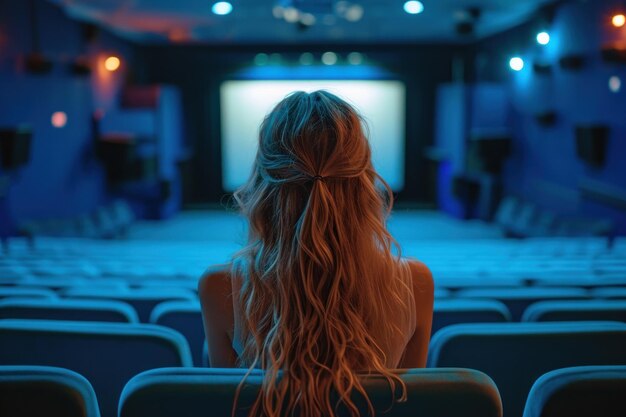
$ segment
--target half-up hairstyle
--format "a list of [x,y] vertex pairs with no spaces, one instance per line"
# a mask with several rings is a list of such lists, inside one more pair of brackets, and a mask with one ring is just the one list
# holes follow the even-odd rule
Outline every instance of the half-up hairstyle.
[[349,104],[329,92],[317,91],[312,93],[296,92],[283,99],[264,120],[260,128],[258,153],[249,181],[235,193],[235,199],[249,222],[248,245],[233,258],[231,275],[241,284],[235,294],[235,317],[239,317],[243,349],[239,359],[243,366],[263,368],[265,375],[259,395],[250,412],[251,416],[279,417],[297,415],[304,417],[334,416],[341,409],[353,417],[360,415],[352,393],[365,397],[371,416],[374,410],[358,377],[362,372],[374,372],[386,378],[390,386],[390,403],[405,400],[406,392],[403,382],[388,369],[397,366],[397,360],[385,356],[391,347],[384,343],[400,333],[412,332],[409,266],[391,253],[395,243],[385,225],[393,197],[390,188],[373,169],[369,144],[363,132],[361,117]]

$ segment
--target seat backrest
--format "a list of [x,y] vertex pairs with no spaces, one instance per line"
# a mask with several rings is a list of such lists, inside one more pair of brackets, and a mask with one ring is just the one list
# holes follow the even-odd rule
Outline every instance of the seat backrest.
[[621,417],[626,416],[626,366],[619,366],[589,366],[565,368],[549,372],[540,377],[533,385],[528,396],[524,413],[524,417],[587,417],[591,416],[614,417]]
[[465,367],[479,370],[492,377],[499,389],[502,397],[505,417],[518,417],[522,415],[526,397],[533,382],[544,373],[555,369],[574,366],[626,364],[626,324],[615,322],[559,322],[557,323],[504,323],[482,324],[459,324],[446,327],[437,332],[431,340],[428,361],[428,367]]
[[584,300],[580,301],[545,301],[532,304],[525,310],[521,321],[533,322],[556,321],[598,321],[598,320],[626,322],[626,300]]
[[511,315],[507,308],[503,303],[493,300],[486,300],[445,299],[441,300],[435,300],[434,307],[432,329],[432,334],[444,327],[449,325],[463,323],[500,322],[506,322],[511,321]]
[[197,301],[169,301],[158,304],[153,310],[150,317],[150,323],[169,327],[181,333],[187,340],[191,349],[193,360],[195,366],[202,366],[202,346],[205,339],[200,303]]
[[140,321],[144,323],[148,323],[153,308],[159,303],[170,300],[183,300],[192,301],[197,300],[196,294],[190,290],[181,288],[177,289],[168,288],[166,289],[155,288],[133,289],[125,291],[105,290],[98,289],[94,290],[82,287],[75,287],[61,293],[64,297],[73,298],[108,299],[123,301],[131,305],[137,311]]
[[55,299],[34,299],[6,298],[0,301],[0,319],[36,319],[82,321],[96,321],[130,323],[139,323],[137,314],[131,306],[123,302],[111,300]]
[[54,367],[32,366],[0,366],[0,416],[23,417],[37,416],[56,417],[100,417],[96,396],[90,383],[82,376],[70,370]]
[[511,313],[513,321],[519,321],[525,309],[531,304],[538,301],[549,300],[573,300],[588,299],[589,295],[587,291],[581,288],[571,287],[535,287],[527,288],[520,287],[516,288],[504,288],[500,289],[496,288],[492,289],[487,288],[459,290],[455,295],[459,298],[470,298],[493,299],[503,302],[507,307]]
[[597,288],[593,288],[590,292],[591,297],[595,298],[604,299],[626,299],[626,287],[601,287]]
[[[209,415],[216,417],[231,417],[236,390],[248,369],[193,368],[189,369],[161,369],[145,372],[134,377],[125,387],[120,400],[119,417],[137,417],[141,416],[162,417],[197,417]],[[502,416],[501,403],[497,388],[489,377],[480,372],[467,369],[412,369],[397,371],[407,386],[407,402],[394,404],[384,415],[388,417],[471,417],[491,417]],[[364,376],[366,389],[375,409],[380,412],[388,409],[390,405],[390,389],[385,379],[375,375]],[[249,411],[248,406],[255,400],[262,378],[262,371],[255,370],[246,380],[246,387],[241,392],[238,402],[237,417],[246,417]],[[354,398],[363,416],[368,415],[363,401]]]
[[102,417],[115,417],[119,395],[125,383],[133,376],[142,371],[155,368],[173,366],[192,366],[188,344],[184,337],[174,330],[156,325],[94,322],[80,322],[41,320],[0,320],[0,363],[8,365],[32,365],[55,366],[70,369],[84,376],[92,383],[99,400]]
[[36,288],[8,287],[4,286],[0,288],[0,299],[11,297],[48,298],[55,298],[56,294],[53,290],[45,288]]

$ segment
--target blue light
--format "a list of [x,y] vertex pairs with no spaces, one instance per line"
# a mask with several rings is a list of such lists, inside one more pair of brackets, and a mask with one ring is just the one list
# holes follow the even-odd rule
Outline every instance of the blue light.
[[221,1],[216,3],[212,6],[212,12],[217,15],[227,15],[232,12],[233,7],[231,3],[225,1]]
[[404,3],[404,9],[406,13],[413,14],[418,14],[423,12],[424,10],[424,6],[422,2],[418,1],[408,1]]
[[524,67],[524,62],[522,58],[518,57],[514,57],[510,59],[509,64],[511,69],[515,71],[521,71]]
[[550,36],[548,32],[543,31],[539,33],[538,33],[536,37],[537,42],[541,45],[547,45],[550,41]]

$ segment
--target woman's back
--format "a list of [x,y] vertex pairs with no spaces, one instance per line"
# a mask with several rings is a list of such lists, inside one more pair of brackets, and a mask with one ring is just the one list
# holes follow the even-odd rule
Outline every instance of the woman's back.
[[395,397],[394,386],[404,384],[389,368],[399,366],[424,366],[432,313],[432,281],[426,268],[418,263],[403,261],[393,253],[395,242],[385,226],[393,198],[390,188],[373,168],[370,148],[363,132],[359,116],[350,105],[330,93],[320,91],[309,94],[299,91],[283,99],[265,119],[260,127],[258,151],[250,180],[233,195],[249,224],[248,243],[234,256],[227,272],[207,275],[203,280],[200,291],[211,360],[217,366],[237,364],[265,369],[263,387],[250,415],[280,416],[297,410],[301,417],[333,416],[335,407],[329,393],[334,392],[352,415],[358,414],[350,396],[354,390],[367,397],[356,373],[365,370],[377,372],[386,378]]
[[[423,263],[415,261],[408,261],[410,273],[407,283],[411,289],[406,295],[406,303],[415,306],[406,316],[393,303],[389,304],[391,321],[379,322],[371,329],[372,337],[385,353],[385,366],[391,369],[398,368],[416,368],[425,367],[432,319],[433,303],[433,283],[431,273]],[[224,265],[211,268],[201,279],[199,285],[199,295],[202,307],[205,330],[209,344],[209,362],[212,367],[237,367],[242,365],[239,360],[242,354],[246,332],[238,312],[242,308],[237,304],[241,286],[241,278],[231,278],[229,267]],[[401,330],[390,337],[384,329],[395,326]]]

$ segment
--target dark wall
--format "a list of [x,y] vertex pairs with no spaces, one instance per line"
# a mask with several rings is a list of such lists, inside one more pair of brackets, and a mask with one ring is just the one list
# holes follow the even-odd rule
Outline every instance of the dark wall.
[[[100,109],[105,112],[117,105],[117,96],[133,57],[133,47],[101,30],[91,42],[86,41],[83,25],[70,19],[59,9],[47,1],[35,1],[35,13],[31,14],[30,1],[2,1],[0,5],[0,127],[14,127],[20,125],[30,125],[33,133],[30,163],[26,167],[11,175],[12,184],[7,198],[0,201],[6,210],[19,220],[27,220],[54,217],[60,218],[73,216],[90,211],[107,199],[102,169],[94,156],[91,117],[94,110]],[[50,72],[39,74],[28,73],[24,64],[24,57],[36,47],[54,64]],[[90,75],[77,75],[70,70],[70,64],[77,56],[83,56],[94,69]],[[116,73],[109,73],[103,69],[103,61],[110,53],[121,57],[122,66]],[[59,110],[68,114],[66,127],[56,128],[51,125],[51,115]],[[31,16],[38,23],[39,36],[33,37]]]
[[[623,2],[608,0],[582,2],[576,1],[563,3],[554,10],[552,21],[539,19],[476,45],[475,81],[479,83],[493,81],[503,83],[508,92],[512,109],[511,129],[514,134],[514,152],[506,168],[504,179],[507,192],[527,199],[543,207],[565,215],[597,217],[611,219],[620,233],[626,233],[626,165],[623,160],[626,153],[626,64],[609,63],[602,59],[601,46],[619,42],[626,46],[626,27],[616,28],[611,25],[611,18]],[[610,129],[605,166],[594,167],[582,161],[577,155],[575,127],[581,125],[604,125]],[[575,55],[584,58],[583,66],[578,69],[567,69],[558,65],[561,57]],[[508,60],[515,55],[520,55],[527,65],[521,72],[514,72],[509,69]],[[546,47],[535,43],[535,34],[542,29],[550,30],[551,41]],[[551,111],[557,116],[553,125],[541,125],[535,115]],[[620,77],[622,86],[618,93],[610,92],[609,79],[613,76]],[[533,71],[533,62],[550,65],[550,72],[540,73]]]
[[[219,112],[219,86],[222,81],[235,77],[237,73],[252,66],[256,53],[280,53],[285,61],[296,62],[300,53],[311,52],[318,56],[327,50],[328,46],[282,47],[260,45],[256,46],[219,47],[211,46],[154,46],[141,48],[140,55],[142,66],[138,71],[141,81],[149,83],[164,83],[178,86],[182,94],[188,147],[191,152],[191,159],[183,170],[184,203],[209,203],[222,201],[224,195],[221,185],[221,162]],[[395,78],[404,81],[407,87],[406,140],[406,168],[405,189],[398,194],[398,201],[409,203],[434,203],[435,177],[434,170],[424,156],[425,149],[433,143],[434,129],[434,104],[437,85],[451,80],[451,63],[458,50],[444,45],[430,46],[390,45],[366,46],[333,47],[334,52],[341,54],[358,51],[366,54],[368,62],[381,68]]]

